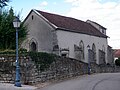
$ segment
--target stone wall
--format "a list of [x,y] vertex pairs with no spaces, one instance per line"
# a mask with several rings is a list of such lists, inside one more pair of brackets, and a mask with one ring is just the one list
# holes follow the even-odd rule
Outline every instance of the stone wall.
[[[55,61],[51,64],[49,68],[48,68],[43,71],[40,70],[40,66],[35,64],[34,61],[31,60],[29,56],[20,56],[19,58],[20,64],[20,68],[21,68],[20,72],[21,76],[21,82],[24,84],[34,84],[36,83],[49,81],[54,80],[60,80],[65,78],[69,78],[86,74],[88,73],[88,64],[74,59],[61,57],[57,57]],[[15,79],[15,56],[0,56],[0,82],[5,82],[14,83]],[[91,63],[91,74],[94,73],[99,73],[116,72],[120,72],[117,70],[120,70],[119,67],[116,67],[108,65],[98,65],[94,63]]]
[[79,61],[73,59],[67,58],[57,58],[57,60],[50,65],[50,67],[43,72],[40,72],[38,69],[35,76],[35,79],[33,80],[37,80],[34,82],[44,82],[50,80],[55,80],[67,78],[76,76],[80,75],[87,74],[87,64],[85,63],[83,63]]
[[[4,56],[0,55],[0,82],[3,82],[14,83],[15,79],[15,75],[16,65],[15,61],[16,59],[15,55],[2,55]],[[30,70],[32,68],[30,68],[29,64],[30,66],[29,61],[29,57],[24,56],[20,56],[19,58],[20,68],[21,69],[20,73],[21,75],[22,83],[25,83],[26,79],[27,75],[26,77],[28,70],[29,72],[28,67],[28,65]]]

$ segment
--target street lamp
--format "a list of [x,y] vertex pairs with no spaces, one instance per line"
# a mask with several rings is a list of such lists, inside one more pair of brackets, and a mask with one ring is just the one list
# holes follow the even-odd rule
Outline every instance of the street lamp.
[[87,46],[88,52],[88,75],[90,75],[90,46],[89,45]]
[[20,87],[21,87],[20,76],[20,70],[18,58],[18,29],[20,26],[20,21],[18,17],[15,17],[14,21],[13,19],[13,25],[16,30],[16,73],[15,82],[15,86]]

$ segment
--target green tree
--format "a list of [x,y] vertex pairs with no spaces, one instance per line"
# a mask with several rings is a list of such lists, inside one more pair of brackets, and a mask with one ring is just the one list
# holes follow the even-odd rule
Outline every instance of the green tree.
[[[2,11],[2,13],[0,15],[0,48],[1,50],[8,49],[15,49],[15,44],[16,46],[15,41],[15,40],[16,36],[15,38],[16,33],[15,35],[16,31],[15,28],[13,26],[13,20],[15,17],[13,16],[15,16],[14,12],[12,8],[9,9],[11,10],[5,11],[6,10]],[[24,24],[22,22],[21,25],[19,29],[19,43],[20,45],[22,41],[26,38],[27,32],[26,28],[22,25]]]
[[9,0],[0,0],[0,8],[4,8],[2,7],[7,6],[7,2],[8,4]]

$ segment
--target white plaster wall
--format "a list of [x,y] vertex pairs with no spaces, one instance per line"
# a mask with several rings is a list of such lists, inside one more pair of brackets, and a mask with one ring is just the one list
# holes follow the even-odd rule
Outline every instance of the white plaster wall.
[[89,45],[92,50],[92,48],[93,42],[95,44],[96,48],[96,54],[97,62],[95,62],[99,64],[99,59],[98,61],[99,57],[98,55],[99,49],[102,50],[102,47],[104,44],[106,56],[105,57],[107,63],[107,47],[108,43],[107,45],[107,40],[108,39],[99,37],[83,34],[77,33],[65,31],[59,30],[57,30],[57,34],[58,44],[60,48],[69,48],[70,51],[69,56],[70,58],[74,58],[75,57],[74,48],[74,44],[79,45],[79,42],[82,40],[84,44],[84,48],[85,58],[84,62],[88,62],[88,51],[87,46]]
[[[27,24],[27,28],[29,32],[28,33],[27,39],[29,39],[33,38],[37,41],[38,45],[38,51],[41,52],[52,52],[53,48],[53,44],[51,43],[53,43],[53,39],[52,30],[55,30],[39,15],[38,15],[34,12],[32,12],[26,20],[25,23],[26,26]],[[25,47],[28,51],[30,47],[29,46],[29,41],[27,45],[27,47]],[[33,21],[32,18],[32,14],[33,16]]]

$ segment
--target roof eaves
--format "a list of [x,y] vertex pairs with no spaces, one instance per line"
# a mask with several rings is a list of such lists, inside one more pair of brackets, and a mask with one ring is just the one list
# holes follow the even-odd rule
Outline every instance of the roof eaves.
[[92,36],[100,37],[107,38],[109,36],[103,35],[104,36],[90,34],[91,33],[86,33],[78,31],[76,31],[64,28],[60,27],[59,27],[55,29],[57,30],[61,30],[71,32],[84,34]]

